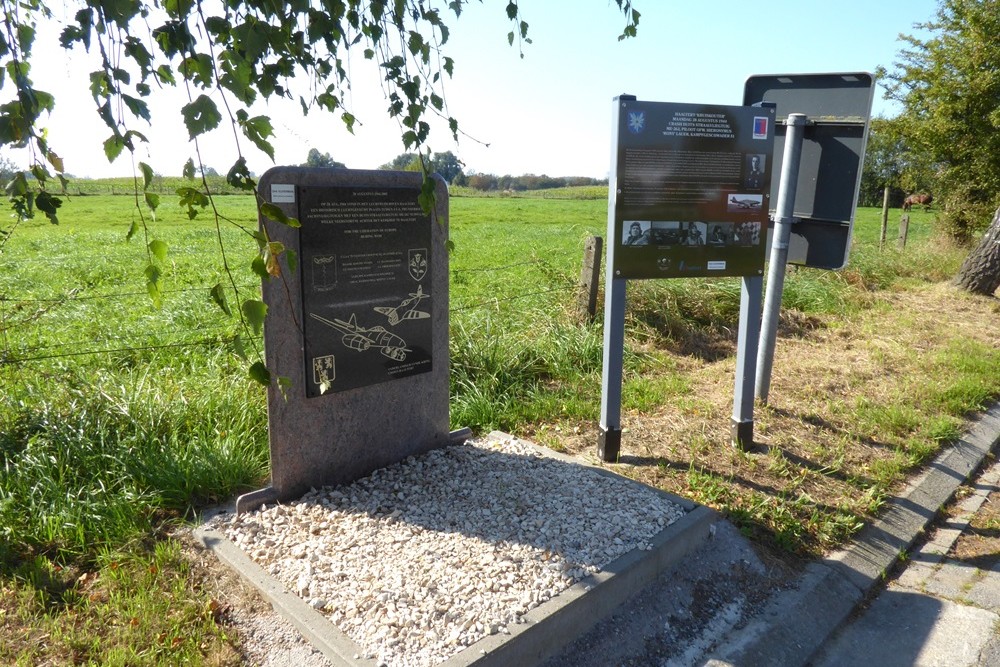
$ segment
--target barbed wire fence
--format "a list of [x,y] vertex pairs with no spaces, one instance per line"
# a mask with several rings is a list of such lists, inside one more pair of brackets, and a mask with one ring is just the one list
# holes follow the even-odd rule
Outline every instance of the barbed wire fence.
[[[147,291],[137,290],[88,292],[84,287],[70,287],[63,293],[37,295],[5,290],[0,280],[0,368],[28,368],[35,363],[63,359],[72,360],[103,355],[122,355],[199,347],[232,348],[239,333],[237,319],[226,316],[212,301],[209,286],[163,290],[163,304],[172,304],[172,311],[188,308],[187,317],[195,320],[183,325],[165,326],[163,313],[154,312]],[[454,321],[476,313],[496,315],[516,309],[527,303],[535,307],[562,308],[581,296],[581,291],[596,291],[596,285],[581,284],[581,280],[563,268],[579,262],[579,255],[567,253],[546,253],[546,257],[535,257],[502,265],[450,268],[450,311]],[[81,339],[76,324],[96,313],[112,313],[141,308],[150,310],[149,317],[136,323],[149,325],[128,331],[88,326],[89,335]],[[260,288],[250,283],[238,286],[248,294]],[[263,336],[257,335],[246,343],[261,346]],[[522,289],[527,282],[539,289]]]

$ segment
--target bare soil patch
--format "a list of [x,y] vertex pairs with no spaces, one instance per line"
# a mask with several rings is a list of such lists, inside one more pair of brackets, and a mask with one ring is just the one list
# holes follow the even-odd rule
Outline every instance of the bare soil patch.
[[[939,357],[971,343],[1000,350],[1000,299],[974,296],[943,283],[869,294],[870,306],[850,316],[820,316],[789,312],[782,314],[768,406],[758,405],[755,417],[755,446],[751,452],[739,452],[730,443],[735,361],[731,357],[715,362],[692,356],[678,361],[691,384],[689,393],[652,412],[624,414],[621,462],[608,466],[626,475],[721,510],[759,542],[812,557],[840,545],[881,508],[883,501],[944,443],[928,435],[943,418],[925,398],[949,381]],[[577,455],[596,459],[597,424],[569,423],[537,435],[542,442]],[[961,418],[954,416],[954,427],[960,429]]]
[[971,520],[969,526],[954,544],[950,557],[984,570],[994,569],[1000,562],[1000,492],[995,491],[990,494]]

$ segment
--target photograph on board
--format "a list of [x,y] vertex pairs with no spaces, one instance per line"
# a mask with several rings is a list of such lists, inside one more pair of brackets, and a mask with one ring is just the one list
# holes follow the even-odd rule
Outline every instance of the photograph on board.
[[744,188],[748,190],[760,191],[763,187],[765,174],[764,169],[766,155],[762,154],[751,154],[746,156],[746,173],[744,179]]
[[621,243],[625,246],[644,246],[649,244],[651,232],[651,223],[648,221],[625,221],[624,228],[624,235]]
[[764,195],[747,193],[743,194],[736,193],[729,196],[727,200],[727,208],[728,212],[758,213],[761,209]]

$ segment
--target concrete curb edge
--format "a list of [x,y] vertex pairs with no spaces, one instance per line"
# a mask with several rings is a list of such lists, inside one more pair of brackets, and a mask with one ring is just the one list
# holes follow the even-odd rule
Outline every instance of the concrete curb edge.
[[900,557],[908,551],[958,489],[982,465],[988,454],[1000,444],[1000,403],[996,403],[971,423],[961,439],[937,456],[925,472],[913,481],[904,492],[892,501],[879,520],[863,528],[850,546],[818,563],[810,564],[793,594],[776,596],[758,618],[731,634],[701,664],[713,667],[735,666],[754,667],[804,665],[850,616],[861,602],[877,589]]

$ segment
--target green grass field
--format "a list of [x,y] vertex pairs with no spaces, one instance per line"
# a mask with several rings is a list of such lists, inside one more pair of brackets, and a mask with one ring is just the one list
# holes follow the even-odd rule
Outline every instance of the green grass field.
[[[206,211],[193,221],[166,196],[152,221],[128,196],[71,196],[61,209],[58,227],[36,219],[20,224],[0,248],[0,493],[0,613],[28,627],[66,634],[60,659],[113,664],[172,664],[205,660],[204,645],[224,643],[216,626],[200,612],[196,591],[189,624],[195,640],[182,642],[145,591],[113,589],[138,612],[102,609],[142,632],[75,636],[60,622],[63,607],[97,614],[74,581],[85,571],[108,579],[120,567],[183,569],[182,561],[154,537],[163,526],[204,506],[266,483],[268,459],[265,393],[247,377],[248,360],[235,355],[233,339],[240,335],[252,358],[262,344],[215,304],[208,289],[220,283],[232,305],[258,294],[257,279],[248,269],[257,245],[248,232],[256,227],[253,201],[247,196],[218,197],[219,223]],[[585,240],[605,233],[606,196],[588,189],[545,192],[546,196],[452,197],[450,202],[451,354],[451,418],[454,426],[544,434],[560,424],[596,422],[600,405],[602,324],[584,322],[573,307]],[[630,284],[623,409],[642,413],[673,402],[696,414],[704,410],[692,395],[691,359],[725,359],[730,353],[739,310],[739,279],[640,281]],[[842,272],[791,270],[783,306],[807,317],[850,317],[871,308],[873,292],[944,281],[956,271],[963,252],[933,240],[933,213],[913,212],[907,251],[895,249],[897,211],[892,213],[887,248],[878,248],[880,211],[860,209],[849,266]],[[882,464],[881,494],[955,431],[955,418],[1000,393],[995,351],[972,346],[939,360],[943,373],[966,364],[975,392],[945,391],[928,399],[944,418],[893,467]],[[719,479],[691,467],[692,495],[757,525],[802,524],[807,506],[748,502]],[[922,414],[886,410],[884,404],[868,402],[845,409],[859,430],[897,430],[903,440],[918,432]],[[144,272],[151,261],[162,271],[164,294],[160,308],[148,296]],[[821,526],[801,530],[781,545],[793,551],[814,548]],[[859,525],[856,513],[816,521],[842,521],[839,540]],[[149,229],[126,241],[127,230],[141,214]],[[166,259],[152,257],[146,246],[154,239],[167,245]],[[137,636],[170,644],[169,661]],[[43,661],[53,655],[32,653],[19,664]],[[19,656],[0,648],[0,661],[13,662]],[[149,583],[169,591],[169,580]],[[221,237],[229,270],[219,254]]]

